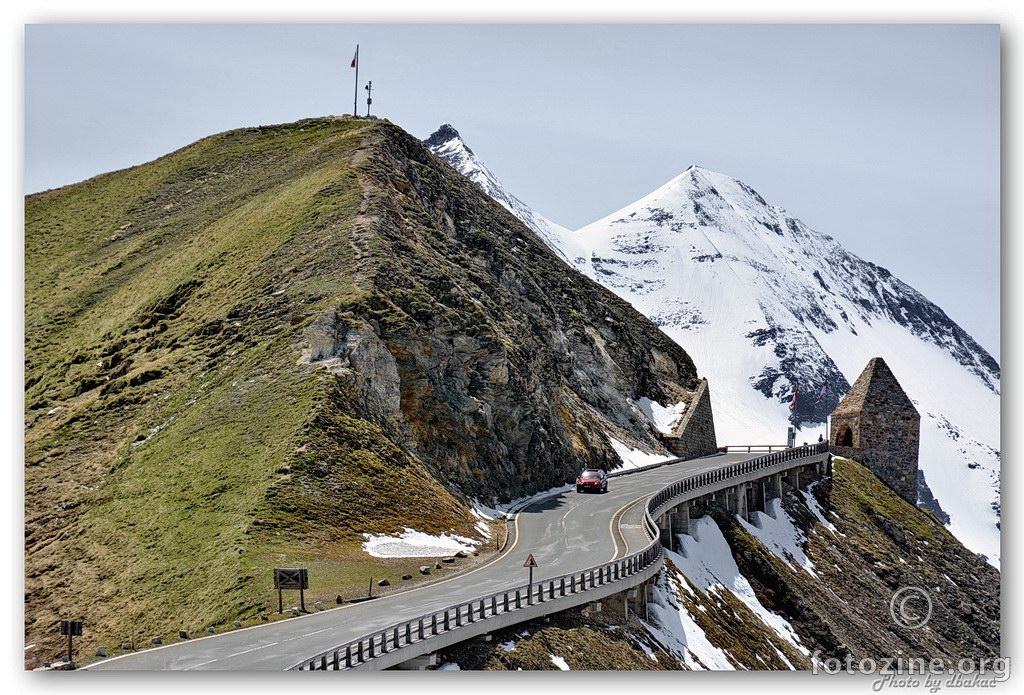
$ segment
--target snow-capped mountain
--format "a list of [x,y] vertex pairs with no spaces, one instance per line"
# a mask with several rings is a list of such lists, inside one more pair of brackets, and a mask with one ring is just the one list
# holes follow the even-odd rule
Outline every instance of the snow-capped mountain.
[[[949,519],[948,528],[966,545],[999,566],[1000,368],[996,361],[937,306],[883,268],[849,253],[834,239],[807,226],[739,180],[693,166],[651,194],[575,232],[538,233],[580,271],[617,293],[654,321],[692,356],[700,374],[709,381],[719,445],[783,443],[789,424],[798,427],[797,442],[814,441],[826,430],[825,420],[872,357],[883,357],[921,414],[920,467],[927,485],[922,485],[921,503],[929,502],[932,495]],[[454,130],[434,152],[479,183],[480,172],[486,172],[486,191],[529,225],[537,212],[518,209],[503,200],[514,200],[473,155],[449,158],[448,153],[469,152]]]
[[479,186],[486,193],[532,229],[554,250],[565,260],[569,260],[566,249],[572,248],[574,237],[572,231],[553,222],[538,213],[507,191],[487,167],[480,161],[451,124],[444,124],[424,141],[431,151]]

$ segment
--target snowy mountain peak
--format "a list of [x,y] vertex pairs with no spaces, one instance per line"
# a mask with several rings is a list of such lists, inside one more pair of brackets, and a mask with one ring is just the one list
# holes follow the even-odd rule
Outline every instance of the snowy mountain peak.
[[572,265],[634,305],[690,354],[699,372],[708,379],[719,443],[729,444],[779,444],[793,426],[799,441],[812,441],[825,433],[827,419],[871,358],[880,357],[893,369],[921,417],[921,443],[922,501],[934,497],[951,519],[950,528],[964,543],[999,564],[999,426],[1000,364],[937,306],[887,270],[846,251],[834,238],[812,229],[738,179],[693,165],[648,195],[575,232],[537,226],[542,217],[509,194],[475,157],[453,154],[456,148],[437,145],[432,148],[535,230]]
[[488,195],[507,209],[539,235],[544,242],[565,260],[569,261],[568,249],[574,248],[570,230],[551,221],[536,212],[526,204],[508,192],[496,177],[465,143],[456,129],[449,124],[443,124],[424,141],[430,150],[476,184]]
[[445,123],[440,126],[424,143],[431,147],[442,144],[450,140],[456,139],[462,141],[461,137],[458,132],[451,124]]

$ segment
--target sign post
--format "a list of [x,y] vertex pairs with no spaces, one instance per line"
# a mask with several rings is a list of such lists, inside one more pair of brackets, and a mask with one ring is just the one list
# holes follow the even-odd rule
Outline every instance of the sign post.
[[527,599],[528,605],[532,605],[532,589],[533,569],[539,566],[532,554],[529,554],[524,566],[525,567],[529,568],[528,594]]
[[274,588],[278,590],[279,598],[279,613],[283,612],[283,608],[282,589],[298,589],[300,592],[300,605],[302,612],[306,612],[304,601],[304,590],[309,588],[308,581],[308,572],[306,568],[274,568]]
[[73,663],[73,659],[72,640],[73,636],[82,636],[83,621],[79,620],[60,620],[60,634],[68,636],[68,653],[67,660],[69,664]]

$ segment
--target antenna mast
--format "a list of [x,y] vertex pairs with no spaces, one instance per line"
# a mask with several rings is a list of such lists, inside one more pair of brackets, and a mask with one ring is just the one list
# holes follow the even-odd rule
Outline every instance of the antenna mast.
[[370,115],[370,107],[372,103],[371,92],[372,94],[372,80],[364,87],[367,91],[367,117],[371,116]]

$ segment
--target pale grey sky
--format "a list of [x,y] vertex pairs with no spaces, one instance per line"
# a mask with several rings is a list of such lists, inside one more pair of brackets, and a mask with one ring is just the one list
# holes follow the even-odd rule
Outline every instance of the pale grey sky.
[[769,200],[867,260],[885,267],[933,300],[998,359],[1000,355],[1000,27],[996,24],[459,24],[56,24],[48,17],[24,28],[24,192],[35,192],[148,161],[219,131],[352,111],[355,73],[349,66],[357,42],[360,46],[359,111],[365,113],[365,83],[373,80],[373,111],[422,138],[449,121],[512,193],[553,221],[577,229],[649,193],[694,163],[745,181]]

